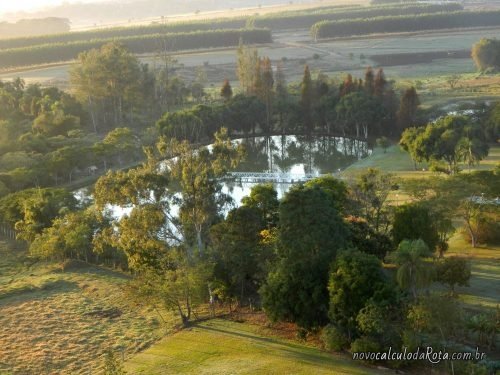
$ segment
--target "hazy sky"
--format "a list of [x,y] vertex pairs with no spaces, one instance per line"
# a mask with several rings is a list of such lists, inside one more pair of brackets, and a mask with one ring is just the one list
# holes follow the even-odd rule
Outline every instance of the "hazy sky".
[[0,15],[7,12],[20,11],[27,11],[36,10],[44,7],[49,6],[59,5],[63,3],[74,3],[78,2],[82,3],[87,2],[97,2],[100,0],[0,0]]

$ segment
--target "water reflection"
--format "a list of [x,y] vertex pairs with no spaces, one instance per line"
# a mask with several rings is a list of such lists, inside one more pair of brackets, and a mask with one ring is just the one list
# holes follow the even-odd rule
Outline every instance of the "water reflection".
[[[318,137],[294,136],[273,136],[269,137],[258,137],[236,140],[245,146],[246,152],[246,157],[236,170],[243,172],[268,172],[288,174],[299,176],[335,173],[347,167],[356,161],[368,156],[372,152],[367,142],[349,138],[324,136]],[[251,188],[256,183],[239,183],[235,181],[226,181],[224,191],[231,194],[238,205],[242,198],[248,194]],[[274,183],[280,197],[290,188],[290,183]]]

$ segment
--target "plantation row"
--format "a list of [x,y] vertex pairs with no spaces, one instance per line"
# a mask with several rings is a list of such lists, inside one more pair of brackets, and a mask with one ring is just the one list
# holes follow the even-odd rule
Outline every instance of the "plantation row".
[[[168,24],[155,24],[144,26],[113,28],[79,32],[73,32],[40,36],[0,40],[0,49],[18,48],[44,44],[65,43],[85,40],[102,39],[168,33],[181,33],[197,31],[228,29],[237,29],[245,27],[249,21],[247,17],[183,22]],[[429,13],[447,11],[456,11],[462,9],[461,5],[454,3],[440,5],[420,4],[397,6],[380,6],[360,8],[359,6],[355,8],[324,8],[306,11],[288,12],[257,17],[251,20],[253,26],[267,28],[274,30],[298,28],[310,28],[314,23],[325,20],[334,20],[375,17],[379,16]]]
[[429,30],[460,28],[477,27],[500,26],[500,11],[457,11],[455,12],[427,14],[404,16],[376,17],[376,18],[333,21],[323,21],[316,24],[311,28],[311,34],[316,39],[361,35],[377,33],[406,32]]
[[229,29],[224,30],[202,31],[187,33],[156,34],[121,38],[101,39],[63,43],[57,43],[23,48],[19,48],[0,51],[0,68],[31,65],[67,61],[76,58],[78,54],[93,48],[99,48],[103,45],[112,41],[121,43],[132,52],[137,54],[148,53],[165,50],[172,51],[190,49],[238,46],[240,37],[244,44],[267,43],[272,41],[270,29]]

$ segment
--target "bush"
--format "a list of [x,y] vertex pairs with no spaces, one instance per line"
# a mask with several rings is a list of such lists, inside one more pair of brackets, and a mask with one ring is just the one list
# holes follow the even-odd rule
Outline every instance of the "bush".
[[[355,340],[351,345],[351,351],[353,354],[358,352],[360,356],[365,353],[375,353],[380,351],[381,349],[380,345],[375,341],[367,337],[362,337]],[[363,358],[359,357],[359,359],[363,360],[366,362],[373,363],[377,361],[369,358]]]
[[330,350],[337,351],[341,351],[347,348],[349,343],[348,338],[335,326],[330,324],[324,328],[321,334],[321,340],[326,350]]

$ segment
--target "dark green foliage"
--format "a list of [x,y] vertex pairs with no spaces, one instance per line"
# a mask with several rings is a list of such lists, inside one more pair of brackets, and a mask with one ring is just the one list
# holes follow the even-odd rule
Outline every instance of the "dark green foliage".
[[348,347],[349,343],[348,339],[343,332],[342,332],[335,326],[330,324],[323,328],[321,335],[321,339],[324,345],[327,350],[340,351]]
[[358,331],[356,317],[360,311],[376,293],[380,291],[385,287],[386,281],[385,275],[383,274],[381,262],[375,256],[351,249],[341,253],[332,266],[330,274],[328,288],[330,295],[330,300],[329,315],[331,322],[344,331],[351,341],[357,335]]
[[[459,171],[458,163],[462,161],[470,166],[476,164],[488,154],[489,146],[486,141],[484,133],[478,123],[472,119],[464,116],[458,116],[448,115],[428,124],[424,127],[420,128],[409,128],[404,131],[400,142],[401,146],[410,153],[414,161],[425,161],[433,163],[435,170],[451,174]],[[439,165],[440,160],[447,164],[447,169]]]
[[471,276],[471,268],[470,264],[467,259],[456,257],[449,257],[439,262],[436,268],[436,280],[441,283],[447,285],[450,289],[452,294],[455,294],[455,285],[462,286],[468,286],[468,282]]
[[349,239],[353,247],[368,254],[371,254],[382,260],[384,259],[388,252],[393,251],[394,246],[390,238],[386,235],[382,233],[376,232],[373,228],[369,226],[366,220],[351,216],[347,218],[347,223],[349,227],[350,233]]
[[169,51],[203,48],[237,46],[241,37],[245,43],[267,43],[271,41],[270,29],[227,29],[225,30],[197,31],[185,33],[167,34],[152,34],[137,36],[131,36],[115,38],[84,40],[65,43],[63,42],[0,50],[0,67],[8,67],[66,61],[74,59],[82,52],[95,48],[99,48],[104,45],[111,42],[121,43],[132,52],[138,54],[155,52],[163,49],[165,45],[170,46]]
[[431,30],[457,28],[496,26],[500,25],[500,11],[454,11],[441,13],[377,17],[371,18],[347,19],[335,21],[323,21],[313,25],[311,32],[314,37],[318,39],[356,35],[363,35],[375,33],[407,32],[427,30]]
[[266,283],[261,290],[261,295],[264,308],[271,319],[296,322],[299,326],[308,329],[320,326],[327,322],[328,302],[328,293],[327,289],[329,265],[335,258],[336,252],[346,244],[347,230],[329,194],[317,186],[310,188],[298,186],[292,188],[285,196],[281,202],[279,211],[278,258],[275,269],[270,273]]
[[439,236],[437,231],[436,224],[433,220],[432,214],[428,208],[417,204],[408,204],[397,208],[395,213],[392,232],[394,244],[398,244],[405,239],[410,240],[415,240],[422,239],[431,250],[434,250],[438,244],[439,240]]
[[265,270],[266,263],[272,254],[267,254],[260,245],[260,233],[265,227],[261,212],[256,208],[242,206],[229,212],[226,220],[213,226],[210,230],[211,251],[215,264],[214,277],[218,280],[223,282],[229,295],[238,299],[241,304],[245,304],[248,298],[254,298],[266,275]]
[[[381,346],[374,340],[370,338],[366,337],[361,337],[352,342],[350,349],[351,353],[375,353],[380,352]],[[365,359],[366,362],[370,362],[373,363],[377,361],[370,360]]]
[[279,202],[277,196],[277,192],[272,184],[259,184],[252,187],[249,195],[242,199],[242,205],[248,207],[256,209],[260,212],[261,218],[268,228],[276,227],[278,223],[278,214]]
[[471,54],[474,61],[477,67],[481,71],[487,71],[485,70],[498,71],[500,68],[500,40],[483,38],[478,42],[473,45]]

